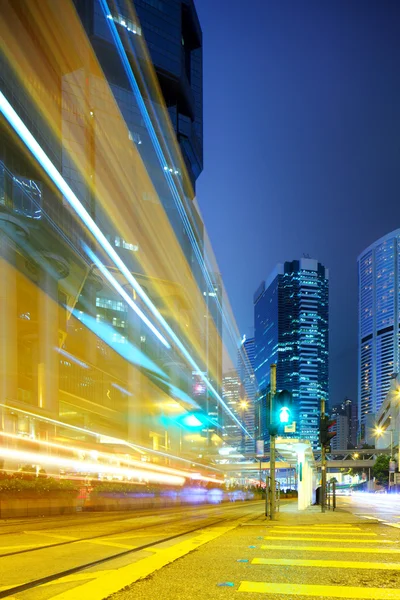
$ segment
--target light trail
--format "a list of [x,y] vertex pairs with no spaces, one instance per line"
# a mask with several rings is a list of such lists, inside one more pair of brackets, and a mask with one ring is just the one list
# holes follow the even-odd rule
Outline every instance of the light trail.
[[[184,196],[184,192],[180,186],[181,195],[177,188],[175,180],[172,176],[171,171],[160,144],[147,108],[134,75],[117,27],[106,0],[99,0],[105,17],[132,90],[138,103],[140,112],[145,123],[164,174],[193,249],[195,252],[197,260],[205,278],[209,291],[214,293],[214,284],[211,278],[205,261],[182,201],[181,194]],[[214,297],[219,311],[226,325],[232,340],[239,349],[240,346],[240,336],[235,336],[231,324],[228,320],[218,297]],[[153,115],[159,127],[159,131],[162,132],[162,127],[159,121],[156,111],[153,110]],[[149,89],[143,76],[141,82],[145,89]],[[168,144],[164,143],[172,165],[173,163],[171,156],[168,150]],[[128,37],[129,44],[133,55],[135,56],[134,49]],[[148,93],[149,102],[151,103],[151,94]],[[136,61],[138,70],[140,70],[140,64]],[[175,167],[171,170],[176,171]]]
[[159,473],[145,469],[134,469],[117,467],[84,460],[76,460],[49,455],[0,447],[0,456],[6,459],[30,464],[49,465],[64,469],[71,469],[79,472],[107,474],[114,476],[120,476],[128,478],[133,478],[142,479],[154,482],[182,486],[186,478]]
[[221,470],[214,467],[198,463],[193,460],[186,459],[172,454],[148,448],[147,447],[131,443],[123,439],[109,436],[100,433],[89,429],[82,428],[78,426],[68,424],[61,421],[40,415],[27,410],[21,409],[2,403],[0,403],[0,407],[16,412],[27,415],[35,419],[42,420],[58,426],[80,432],[105,440],[109,443],[124,445],[136,451],[140,454],[154,454],[179,461],[191,464],[192,465],[221,473]]
[[[251,440],[253,437],[228,406],[197,364],[181,341],[151,301],[135,278],[101,231],[72,190],[15,111],[2,92],[0,92],[0,109],[7,120],[59,190],[64,196],[71,207],[95,237],[115,265],[121,272],[159,322],[192,367],[199,375],[210,391],[225,410]],[[163,344],[169,349],[170,345],[160,332],[152,326],[153,333],[157,330],[157,336]],[[140,309],[135,304],[135,310],[139,316],[146,324],[150,323]],[[108,23],[115,23],[109,19]]]
[[[143,462],[116,454],[112,454],[77,446],[71,446],[54,442],[51,442],[4,432],[0,432],[0,438],[3,437],[15,440],[38,445],[47,448],[53,448],[73,453],[84,454],[96,453],[96,458],[101,458],[108,461],[120,463],[117,465],[118,469],[121,463],[130,467],[138,468],[146,472],[151,471],[164,474],[181,477],[188,479],[199,480],[223,484],[223,480],[208,477],[201,474],[162,466],[163,465],[155,465],[151,463],[146,463],[144,468]],[[98,465],[98,470],[101,471],[105,463],[94,463]],[[110,466],[114,469],[114,464]],[[44,457],[47,455],[39,455]]]

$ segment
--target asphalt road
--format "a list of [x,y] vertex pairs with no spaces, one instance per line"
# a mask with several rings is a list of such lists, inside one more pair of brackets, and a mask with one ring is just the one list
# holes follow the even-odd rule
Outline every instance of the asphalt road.
[[232,600],[236,597],[252,600],[295,600],[303,598],[314,600],[330,600],[334,598],[382,600],[400,600],[400,547],[398,530],[377,521],[371,521],[345,511],[349,509],[349,502],[338,500],[338,512],[321,514],[318,506],[302,514],[285,514],[285,507],[276,523],[248,522],[241,525],[142,580],[138,581],[122,591],[111,596],[112,600],[146,600],[157,597],[167,600]]
[[[207,600],[232,599],[238,592],[251,600],[295,600],[305,597],[317,600],[336,598],[386,600],[400,600],[400,533],[395,519],[397,511],[388,499],[360,498],[338,498],[338,511],[321,514],[319,506],[299,513],[296,501],[283,501],[276,523],[264,518],[262,502],[244,502],[213,506],[186,507],[134,513],[90,513],[64,517],[0,522],[0,596],[16,600],[147,600]],[[25,584],[32,586],[19,591],[15,588]],[[80,566],[98,561],[82,571]],[[381,515],[377,519],[367,509]]]
[[[88,573],[101,573],[133,564],[143,558],[155,555],[152,546],[165,539],[173,538],[163,544],[171,545],[186,539],[198,531],[216,524],[234,522],[240,516],[257,517],[263,511],[261,502],[237,502],[214,506],[192,506],[163,509],[155,511],[145,510],[135,513],[81,513],[69,516],[0,521],[0,598],[4,597],[34,600],[46,600],[55,596],[61,591],[72,588],[88,577]],[[56,575],[96,561],[104,561],[82,572],[72,573],[60,580]],[[46,578],[55,577],[52,581],[16,593],[15,588]],[[147,545],[149,549],[137,549]]]
[[378,494],[356,493],[349,497],[344,497],[340,498],[343,507],[350,509],[356,514],[371,519],[379,519],[383,522],[386,522],[398,525],[400,528],[400,495],[394,494]]

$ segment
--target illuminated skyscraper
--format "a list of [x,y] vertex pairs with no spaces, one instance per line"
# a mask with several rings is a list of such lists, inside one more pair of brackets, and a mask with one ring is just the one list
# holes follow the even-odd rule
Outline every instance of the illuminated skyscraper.
[[400,316],[400,229],[396,229],[370,245],[358,258],[359,306],[359,323],[358,346],[359,358],[358,391],[359,418],[362,430],[368,414],[377,414],[390,387],[391,374],[399,372]]
[[316,260],[304,258],[277,265],[266,282],[262,283],[254,295],[255,318],[255,349],[254,368],[259,388],[259,395],[256,405],[256,438],[267,440],[267,393],[269,385],[270,366],[275,363],[277,367],[277,391],[285,389],[291,392],[297,407],[297,436],[310,440],[315,448],[318,444],[320,404],[321,398],[328,399],[328,310],[329,276],[328,270]]
[[[255,403],[257,395],[257,384],[254,372],[254,361],[255,343],[254,338],[246,338],[244,335],[238,355],[238,372],[243,386],[242,395],[246,403],[246,409],[243,415],[246,428],[254,437],[255,417]],[[255,448],[255,444],[254,440],[246,436],[244,440],[244,451],[250,453],[254,452]]]

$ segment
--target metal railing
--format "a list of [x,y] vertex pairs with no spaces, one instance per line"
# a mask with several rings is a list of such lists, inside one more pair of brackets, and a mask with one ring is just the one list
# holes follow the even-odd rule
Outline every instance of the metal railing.
[[[265,516],[271,518],[272,518],[273,514],[272,499],[273,499],[271,485],[271,478],[269,475],[266,480],[266,487],[265,510]],[[280,483],[276,481],[275,494],[275,511],[279,513],[280,505]]]
[[326,487],[326,509],[334,511],[336,508],[336,482],[334,481],[328,481]]

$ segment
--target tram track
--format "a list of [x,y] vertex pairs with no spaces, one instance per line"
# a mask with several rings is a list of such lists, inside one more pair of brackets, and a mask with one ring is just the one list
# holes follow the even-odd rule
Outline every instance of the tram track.
[[[204,521],[196,527],[166,536],[151,542],[129,549],[118,552],[110,556],[104,557],[60,571],[32,580],[28,582],[7,588],[0,591],[0,599],[9,597],[19,593],[34,589],[46,584],[80,572],[105,563],[136,553],[185,536],[207,528],[222,524],[232,520],[231,516],[212,520],[211,515],[208,519],[205,515]],[[58,546],[63,544],[56,544],[33,549],[31,550],[36,551]],[[240,516],[240,518],[245,518],[251,514],[255,520],[259,515],[254,516],[254,511],[250,511]],[[234,507],[226,507],[226,510],[235,510],[246,508],[242,505]],[[93,539],[99,537],[105,538],[115,534],[115,533],[104,536],[93,536]],[[150,525],[134,529],[137,530],[148,528]],[[71,540],[72,544],[83,540]],[[13,554],[2,555],[3,558]],[[152,524],[153,528],[158,524]],[[175,523],[179,520],[174,520]]]

